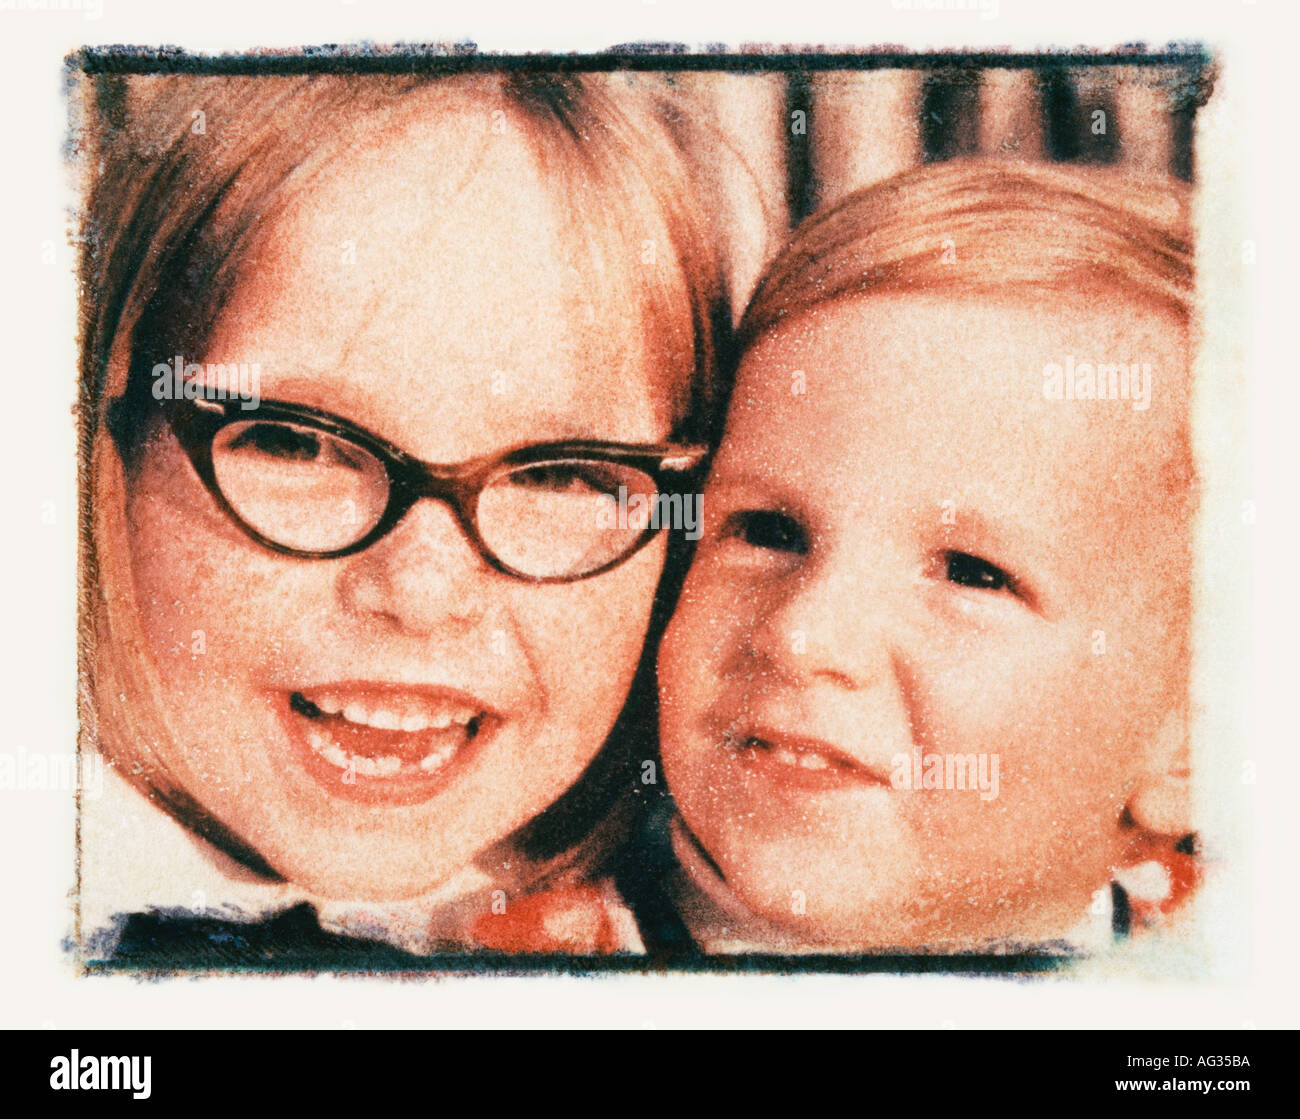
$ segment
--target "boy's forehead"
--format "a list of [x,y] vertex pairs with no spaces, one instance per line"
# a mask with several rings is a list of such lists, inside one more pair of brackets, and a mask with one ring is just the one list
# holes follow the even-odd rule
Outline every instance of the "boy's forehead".
[[[1098,308],[1068,297],[1058,301],[875,295],[842,300],[812,309],[765,336],[741,362],[728,428],[738,436],[803,443],[832,455],[857,444],[877,445],[893,431],[930,432],[953,450],[991,440],[1009,452],[1021,445],[1032,451],[1046,439],[1091,453],[1110,443],[1117,452],[1134,440],[1160,442],[1186,423],[1188,402],[1186,331],[1176,319],[1119,300]],[[806,431],[818,431],[834,437],[805,441]]]
[[[938,488],[954,497],[988,492],[1003,502],[1037,503],[1045,521],[1073,522],[1112,503],[1119,520],[1143,488],[1165,487],[1170,460],[1184,454],[1188,403],[1186,335],[1178,320],[1120,302],[1093,308],[1080,299],[1012,300],[877,295],[837,301],[802,315],[763,338],[741,363],[721,458],[736,469],[784,478],[799,474],[798,486],[820,486],[844,500],[856,493]],[[1124,381],[1114,398],[1097,398],[1096,368],[1123,365]],[[1075,391],[1092,368],[1094,398],[1080,398]],[[1056,390],[1056,382],[1069,377],[1072,391]]]

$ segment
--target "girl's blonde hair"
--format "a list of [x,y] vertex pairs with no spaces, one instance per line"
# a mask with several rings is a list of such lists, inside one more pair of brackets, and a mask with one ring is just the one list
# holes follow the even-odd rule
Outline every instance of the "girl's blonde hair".
[[1113,169],[974,159],[929,164],[856,192],[804,222],[761,279],[737,332],[742,352],[773,327],[819,305],[854,295],[920,292],[931,294],[1073,293],[1122,294],[1171,309],[1186,319],[1191,318],[1194,285],[1188,187],[1174,178],[1126,173]]
[[[484,106],[484,129],[506,120],[530,139],[540,173],[572,213],[567,233],[581,246],[576,267],[593,267],[592,294],[636,305],[644,342],[672,400],[678,438],[706,436],[714,413],[716,332],[729,321],[719,260],[710,224],[696,202],[687,131],[703,126],[661,82],[627,82],[615,75],[451,74],[436,75],[294,76],[98,75],[82,79],[79,138],[88,179],[81,280],[83,305],[79,426],[81,495],[79,662],[82,749],[100,749],[127,779],[199,834],[264,875],[274,873],[251,847],[203,809],[170,775],[155,744],[169,741],[166,688],[148,654],[130,568],[125,518],[126,484],[148,415],[148,370],[174,352],[200,354],[257,236],[341,154],[390,122],[396,111],[437,112],[442,96]],[[590,863],[616,828],[624,768],[608,746],[575,787],[515,839],[538,875]],[[639,738],[616,727],[611,744]]]

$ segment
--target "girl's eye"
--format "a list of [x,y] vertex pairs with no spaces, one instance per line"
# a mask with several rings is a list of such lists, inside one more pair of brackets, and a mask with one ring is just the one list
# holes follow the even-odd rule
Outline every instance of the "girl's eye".
[[287,461],[306,462],[314,461],[320,455],[321,443],[319,436],[307,429],[272,423],[254,423],[245,428],[229,445],[230,450],[249,448],[273,458]]
[[724,523],[721,534],[725,538],[738,540],[751,547],[802,555],[809,551],[809,541],[806,531],[793,517],[777,511],[763,510],[747,510],[731,514]]
[[618,479],[598,464],[570,463],[543,463],[512,471],[509,476],[510,484],[524,488],[557,493],[617,493]]
[[1009,574],[993,564],[976,556],[961,552],[946,553],[946,577],[949,582],[966,587],[997,592],[1017,590],[1015,582]]
[[331,470],[338,467],[367,473],[377,468],[375,460],[364,450],[330,434],[295,424],[263,421],[233,426],[229,432],[229,442],[221,446],[221,452],[244,451],[246,464],[252,465],[264,458],[277,465],[290,463],[319,470]]

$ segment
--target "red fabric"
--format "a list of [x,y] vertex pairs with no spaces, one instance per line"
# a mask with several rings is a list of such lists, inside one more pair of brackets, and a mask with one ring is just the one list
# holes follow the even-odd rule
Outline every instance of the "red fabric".
[[607,954],[618,950],[617,938],[603,893],[594,886],[570,886],[555,888],[508,902],[503,913],[487,913],[476,920],[471,927],[471,934],[482,947],[514,954],[542,953]]
[[1201,880],[1202,866],[1196,856],[1177,850],[1172,840],[1165,837],[1148,837],[1140,846],[1135,862],[1156,861],[1164,867],[1170,882],[1169,892],[1159,901],[1146,901],[1130,897],[1130,903],[1134,917],[1143,925],[1159,924],[1162,918],[1174,912],[1188,900]]
[[1181,905],[1191,894],[1199,882],[1201,873],[1200,865],[1196,857],[1176,850],[1170,850],[1161,859],[1170,875],[1171,885],[1170,894],[1161,906],[1161,911],[1167,913]]

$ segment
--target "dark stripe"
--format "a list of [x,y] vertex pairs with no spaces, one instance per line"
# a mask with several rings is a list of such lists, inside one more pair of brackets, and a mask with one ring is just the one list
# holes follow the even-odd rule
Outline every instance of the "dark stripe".
[[261,967],[286,969],[343,968],[368,969],[427,968],[427,960],[380,942],[326,932],[320,928],[314,908],[305,902],[266,920],[244,923],[197,917],[138,914],[128,917],[109,963],[119,968],[167,971]]
[[66,66],[89,73],[194,73],[209,74],[400,73],[405,74],[476,70],[519,70],[558,73],[619,71],[719,71],[746,73],[879,70],[884,69],[1024,69],[1058,65],[1065,58],[1072,68],[1177,66],[1199,75],[1212,66],[1212,55],[1199,44],[1161,52],[1072,54],[955,52],[917,53],[886,51],[833,53],[781,51],[767,52],[687,51],[679,44],[652,44],[654,51],[626,45],[601,53],[516,55],[479,52],[475,44],[468,43],[411,45],[371,50],[355,47],[304,48],[300,53],[271,55],[241,54],[210,56],[169,49],[118,47],[90,47],[70,56]]
[[978,154],[980,109],[979,99],[980,79],[978,71],[955,68],[945,68],[927,73],[923,83],[921,110],[921,127],[924,158],[930,162]]
[[[810,132],[814,108],[810,75],[805,71],[790,71],[786,79],[785,116],[783,127],[787,148],[787,200],[790,226],[795,226],[815,209],[817,186],[811,156]],[[794,111],[804,112],[804,127],[800,135],[793,132]]]
[[1117,882],[1112,882],[1111,886],[1112,902],[1112,931],[1115,939],[1121,939],[1129,936],[1131,929],[1131,908],[1126,891]]

